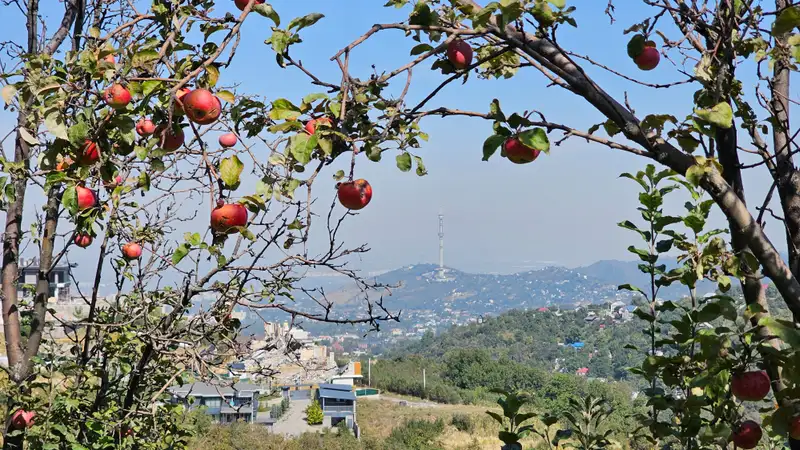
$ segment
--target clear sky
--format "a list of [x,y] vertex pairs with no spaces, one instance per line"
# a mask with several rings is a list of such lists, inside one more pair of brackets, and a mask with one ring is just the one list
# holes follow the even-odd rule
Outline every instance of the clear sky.
[[[422,122],[431,139],[420,150],[430,174],[421,178],[395,169],[394,155],[386,155],[380,164],[363,159],[356,168],[356,176],[369,179],[374,189],[372,204],[348,223],[343,237],[352,243],[368,242],[372,249],[360,265],[367,270],[389,269],[416,262],[434,262],[438,259],[437,215],[440,210],[445,214],[446,265],[472,271],[518,271],[538,262],[575,266],[603,259],[631,259],[625,248],[634,242],[632,234],[616,227],[618,221],[636,218],[636,184],[618,177],[620,172],[640,170],[647,160],[572,138],[531,164],[516,166],[496,155],[490,162],[481,162],[482,144],[491,131],[490,124],[479,119],[449,118]],[[293,17],[316,11],[327,16],[315,26],[302,32],[304,42],[295,47],[292,54],[323,79],[339,82],[339,67],[328,58],[369,29],[372,24],[395,22],[407,17],[407,10],[382,8],[383,0],[312,1],[276,0],[273,4],[286,24]],[[430,105],[487,112],[490,99],[498,97],[506,113],[534,109],[544,112],[549,120],[585,129],[604,118],[580,98],[558,88],[547,88],[545,78],[533,69],[525,69],[511,80],[485,81],[472,77],[466,85],[452,83]],[[561,27],[558,40],[563,46],[650,83],[665,83],[682,79],[676,65],[665,59],[655,71],[640,72],[626,54],[625,28],[647,16],[648,9],[631,0],[617,1],[617,21],[612,26],[604,13],[606,2],[570,0],[578,9],[576,16],[579,28]],[[220,85],[240,84],[236,91],[261,95],[268,99],[283,97],[295,100],[316,90],[297,70],[277,68],[271,51],[263,42],[269,35],[270,20],[252,14],[243,28],[243,38],[233,65],[221,76]],[[626,92],[639,118],[651,113],[669,112],[681,119],[691,112],[693,87],[656,90],[640,87],[587,64],[587,71],[605,90],[621,100]],[[398,31],[385,31],[353,52],[350,66],[355,75],[366,79],[373,63],[379,72],[396,68],[409,60],[408,51],[415,43]],[[444,78],[428,67],[416,68],[409,101],[421,99]],[[7,6],[0,18],[0,41],[22,38],[25,22]],[[769,185],[762,170],[747,179],[754,203],[759,203]],[[43,12],[51,23],[59,18],[60,2],[43,0]],[[221,0],[218,13],[237,12],[232,1]],[[14,118],[4,111],[0,117],[3,136]],[[561,133],[553,133],[551,140],[557,140]],[[338,167],[331,167],[327,180]],[[716,224],[724,226],[717,213]],[[677,65],[684,62],[675,55]]]

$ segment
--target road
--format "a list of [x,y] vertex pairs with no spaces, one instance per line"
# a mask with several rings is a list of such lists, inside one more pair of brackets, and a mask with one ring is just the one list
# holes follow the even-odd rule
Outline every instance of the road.
[[321,426],[310,426],[306,423],[305,416],[305,410],[311,403],[311,399],[299,399],[292,400],[288,410],[273,426],[273,433],[280,434],[287,436],[298,436],[306,432],[315,432],[319,430]]
[[385,394],[380,394],[379,396],[371,397],[361,397],[358,401],[383,400],[390,401],[396,403],[406,406],[414,408],[434,408],[444,406],[441,404],[433,402],[421,401],[411,401],[406,399],[388,396]]

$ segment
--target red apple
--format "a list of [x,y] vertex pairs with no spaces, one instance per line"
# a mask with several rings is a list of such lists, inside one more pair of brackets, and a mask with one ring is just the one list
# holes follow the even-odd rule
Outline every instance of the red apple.
[[540,152],[539,150],[526,146],[517,137],[513,137],[506,140],[503,145],[506,157],[512,162],[516,164],[526,164],[534,161],[539,156]]
[[91,190],[81,186],[76,186],[76,190],[77,204],[79,210],[83,210],[91,208],[97,205],[97,198],[94,192]]
[[131,102],[131,94],[125,87],[120,84],[115,84],[105,90],[104,97],[105,102],[111,107],[115,109],[124,109]]
[[660,63],[660,54],[653,41],[646,42],[643,51],[633,60],[641,70],[648,71],[654,69]]
[[750,371],[733,375],[731,389],[734,396],[744,401],[758,401],[764,399],[770,391],[771,386],[768,374],[764,371]]
[[310,134],[314,134],[316,129],[316,124],[327,124],[328,126],[332,126],[332,122],[330,118],[326,117],[322,117],[313,119],[306,123],[305,128],[306,132]]
[[473,48],[466,42],[459,39],[455,39],[448,44],[446,52],[448,60],[458,69],[465,69],[472,63],[473,55]]
[[790,420],[789,433],[790,437],[795,440],[800,440],[800,416],[796,416],[791,419]]
[[248,217],[247,209],[243,205],[238,203],[222,204],[218,203],[218,206],[211,212],[211,228],[217,232],[228,233],[233,233],[237,232],[236,227],[242,227],[246,225]]
[[142,249],[141,245],[135,242],[130,242],[123,245],[121,249],[123,255],[125,259],[130,260],[139,259],[142,253]]
[[94,163],[98,161],[100,157],[99,149],[97,144],[88,140],[86,140],[79,156],[79,162],[84,165],[89,165]]
[[153,134],[156,130],[156,126],[151,120],[147,118],[143,118],[138,121],[136,125],[136,132],[141,136],[149,136]]
[[115,58],[113,54],[108,54],[101,60],[109,64],[113,64],[112,65],[116,63]]
[[33,420],[36,415],[36,413],[32,411],[27,411],[20,409],[15,412],[12,416],[11,420],[11,424],[14,429],[22,429],[27,428],[33,425]]
[[185,136],[183,130],[179,128],[179,131],[175,131],[171,128],[165,125],[161,125],[155,130],[154,134],[159,138],[158,146],[168,151],[173,151],[178,149],[184,142]]
[[74,238],[74,242],[78,247],[85,248],[91,245],[93,241],[93,237],[88,234],[83,233],[79,234],[76,234]]
[[191,91],[191,88],[185,87],[178,90],[175,95],[175,100],[173,108],[173,114],[180,116],[184,114],[183,103],[183,97]]
[[745,449],[752,449],[756,447],[762,436],[762,430],[759,424],[753,421],[749,420],[740,424],[738,428],[732,433],[732,441],[738,448]]
[[345,207],[351,210],[359,210],[368,205],[372,197],[372,187],[365,179],[358,179],[356,180],[338,184],[337,193],[340,204]]
[[189,120],[202,125],[207,125],[213,123],[219,118],[221,111],[221,104],[219,99],[207,89],[197,89],[185,95],[182,100],[184,112]]
[[[243,11],[246,6],[248,5],[249,1],[250,0],[234,0],[235,4],[238,9]],[[253,7],[254,6],[259,4],[263,4],[266,0],[255,0]]]
[[219,145],[225,148],[229,148],[235,146],[238,140],[237,136],[233,133],[226,133],[219,137]]

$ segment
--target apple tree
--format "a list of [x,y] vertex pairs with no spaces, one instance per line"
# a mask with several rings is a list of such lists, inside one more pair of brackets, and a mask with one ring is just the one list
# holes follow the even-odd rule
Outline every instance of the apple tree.
[[[326,93],[309,95],[296,105],[286,100],[269,101],[220,84],[220,76],[235,56],[244,20],[257,20],[278,27],[282,19],[269,4],[235,0],[237,14],[217,13],[211,0],[157,0],[150,2],[63,1],[63,14],[55,21],[46,20],[37,0],[9,0],[3,13],[23,16],[27,32],[24,42],[1,42],[0,83],[5,109],[16,117],[3,134],[0,162],[0,206],[5,213],[2,265],[2,314],[8,366],[4,368],[4,448],[183,448],[191,434],[181,406],[170,404],[167,388],[195,379],[210,379],[249,352],[234,310],[283,312],[288,318],[377,326],[381,321],[397,319],[378,302],[365,299],[364,313],[349,318],[337,313],[322,292],[297,284],[308,269],[327,270],[349,277],[362,289],[373,287],[347,265],[349,257],[368,251],[367,246],[346,247],[336,238],[344,219],[354,214],[335,204],[337,182],[329,174],[319,177],[335,157],[349,149],[344,141],[323,130],[331,124],[306,127],[299,121],[324,109],[346,108]],[[84,314],[75,320],[61,319],[49,305],[53,267],[82,259],[80,280],[90,280],[89,288],[77,290]],[[363,209],[372,197],[370,184],[338,174],[340,203],[351,210]],[[313,15],[291,21],[292,34],[274,34],[273,45],[297,41],[297,31],[319,19]],[[39,259],[35,284],[25,284],[20,276],[24,257]],[[294,303],[300,296],[309,297],[311,308]],[[102,295],[101,283],[113,285],[112,295]],[[55,328],[66,330],[66,339],[53,338]],[[259,375],[271,376],[277,368],[265,366]],[[324,187],[312,197],[314,183]]]
[[[729,395],[741,387],[738,375],[756,373],[752,381],[762,387],[766,372],[777,406],[764,408],[763,417],[775,439],[789,439],[792,448],[800,448],[800,415],[797,347],[800,306],[800,177],[793,158],[798,148],[788,112],[795,101],[790,92],[791,78],[797,70],[800,6],[788,0],[683,1],[665,0],[578,2],[567,0],[510,0],[479,2],[472,0],[389,0],[385,6],[407,10],[406,21],[376,24],[331,57],[341,70],[343,80],[329,83],[314,75],[292,57],[292,47],[301,44],[292,28],[274,28],[268,42],[277,54],[278,65],[303,72],[312,84],[328,86],[338,95],[325,111],[332,126],[318,133],[333,140],[332,154],[351,151],[354,163],[360,154],[377,162],[385,151],[394,155],[399,170],[427,173],[419,152],[426,117],[465,116],[490,123],[492,131],[481,147],[484,161],[498,155],[514,164],[547,164],[540,155],[566,140],[575,139],[645,158],[665,168],[631,175],[645,190],[647,222],[666,215],[660,205],[665,193],[651,183],[677,175],[693,197],[686,217],[663,218],[659,231],[679,222],[700,226],[713,206],[725,215],[729,231],[716,234],[699,227],[690,234],[665,234],[663,243],[637,253],[655,280],[670,278],[662,265],[648,263],[674,243],[691,256],[708,250],[714,257],[683,259],[696,273],[696,280],[685,279],[688,288],[701,279],[714,279],[724,290],[730,286],[725,277],[739,279],[745,302],[730,305],[746,329],[715,337],[721,344],[736,337],[745,338],[749,356],[717,367],[715,373],[681,372],[680,385],[691,385],[699,375],[720,377],[719,395]],[[498,98],[478,112],[436,102],[438,93],[449,83],[464,82],[468,88],[475,78],[503,79],[527,76],[568,96],[578,96],[596,115],[597,125],[584,129],[547,119],[547,111],[504,111]],[[596,27],[628,35],[628,48],[608,49],[632,60],[631,68],[640,71],[666,71],[679,80],[668,84],[649,83],[627,69],[616,69],[603,63],[605,55],[581,55],[562,45],[563,39],[580,27],[575,15],[577,8],[593,8]],[[364,42],[381,33],[402,33],[415,43],[408,57],[391,67],[366,75],[351,73],[350,61]],[[635,97],[616,98],[591,77],[592,72],[617,77],[620,83],[653,89],[694,88],[684,115],[678,117]],[[687,427],[673,424],[675,411],[686,406],[686,399],[671,392],[661,393],[659,383],[648,393],[656,407],[644,421],[654,440],[676,438]],[[766,170],[770,180],[765,198],[747,199],[742,173],[747,170]],[[415,89],[413,72],[432,69],[441,73],[441,84],[412,103],[407,95]],[[728,429],[716,428],[725,444],[739,432],[757,435],[762,430],[732,414],[725,418]],[[772,282],[790,313],[786,318],[772,317],[766,303],[764,279]],[[639,23],[617,24],[617,10],[635,7],[647,12]],[[651,353],[647,359],[660,370],[669,366],[671,354],[664,357]],[[765,230],[766,214],[781,223],[770,238]],[[784,261],[773,242],[784,238],[790,252]],[[689,342],[672,343],[671,352],[699,345],[694,335]],[[273,129],[293,134],[297,126],[291,118]],[[684,318],[695,323],[710,316],[691,310]],[[633,224],[626,228],[639,230],[649,242],[654,234]],[[633,104],[643,104],[650,113],[639,117]],[[656,294],[647,297],[654,312],[659,302]],[[702,420],[707,420],[711,410],[700,405]],[[324,153],[328,143],[312,142]],[[697,444],[691,439],[683,441],[689,449]],[[716,302],[717,316],[727,314]]]

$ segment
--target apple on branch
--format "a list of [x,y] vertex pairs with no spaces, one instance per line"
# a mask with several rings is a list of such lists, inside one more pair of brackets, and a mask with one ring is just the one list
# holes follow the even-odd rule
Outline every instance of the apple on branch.
[[628,54],[636,64],[638,68],[644,71],[650,71],[657,67],[660,61],[660,54],[655,43],[655,42],[649,40],[643,35],[639,34],[632,37],[628,44],[627,49]]
[[182,99],[182,107],[187,118],[193,122],[202,125],[207,125],[216,121],[219,117],[221,113],[221,103],[219,99],[207,89],[197,89],[185,95]]
[[337,195],[341,205],[351,210],[360,210],[367,206],[371,200],[372,196],[372,187],[365,179],[358,179],[357,180],[345,182],[337,184]]
[[236,134],[232,133],[226,133],[219,137],[218,141],[221,147],[225,148],[229,148],[235,146],[238,140]]
[[751,420],[748,420],[741,423],[735,430],[732,435],[732,441],[736,447],[747,450],[755,448],[762,437],[763,432],[759,424]]
[[141,245],[135,242],[129,242],[124,244],[121,249],[123,256],[126,260],[135,260],[140,258],[142,253],[142,249]]
[[734,396],[743,401],[759,401],[765,398],[771,389],[770,380],[768,374],[763,371],[752,371],[734,374],[732,378],[731,390]]
[[218,200],[216,209],[212,210],[210,224],[212,229],[217,232],[222,233],[236,233],[239,227],[243,227],[247,224],[248,214],[246,207],[238,203],[230,203],[226,204],[223,200]]
[[468,43],[460,39],[455,39],[448,44],[446,52],[448,59],[456,69],[462,70],[468,67],[472,63],[473,55],[473,49]]
[[110,107],[116,110],[125,109],[131,100],[131,94],[125,87],[117,83],[108,88],[104,93],[104,100]]

